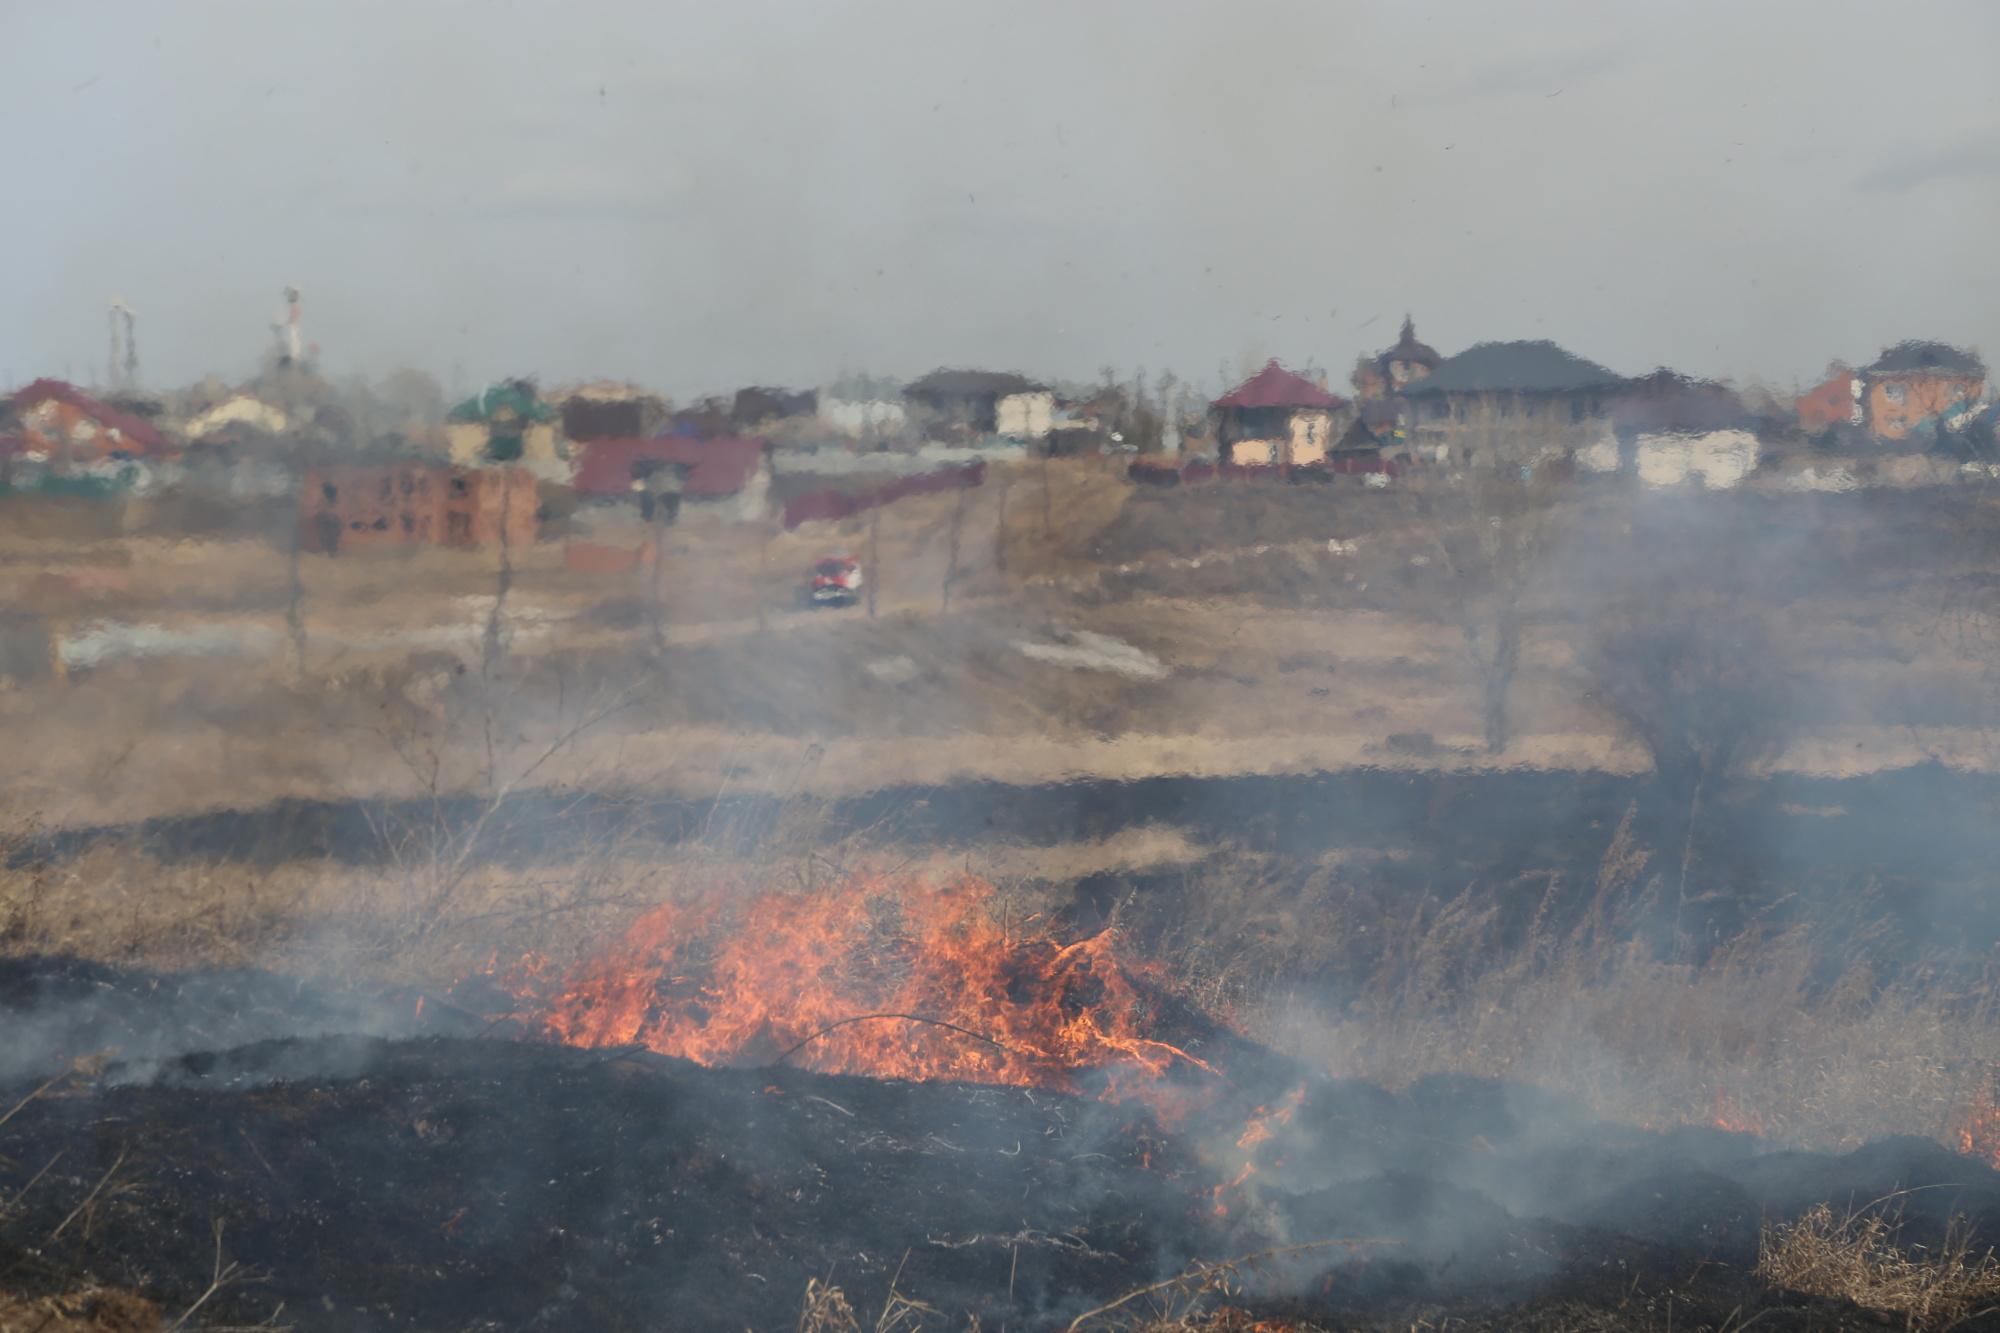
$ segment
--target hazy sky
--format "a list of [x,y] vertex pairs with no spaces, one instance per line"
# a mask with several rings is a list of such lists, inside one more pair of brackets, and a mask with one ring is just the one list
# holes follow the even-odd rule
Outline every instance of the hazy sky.
[[908,376],[948,363],[1080,378],[1143,367],[1204,381],[1270,354],[1346,373],[1355,355],[1387,345],[1406,309],[1445,354],[1482,339],[1547,337],[1625,373],[1664,365],[1788,384],[1908,336],[1973,343],[2000,360],[2000,4],[1689,4],[965,4],[0,4],[9,83],[0,139],[8,174],[0,376],[103,378],[110,296],[137,308],[143,379],[156,386],[254,369],[287,283],[304,290],[305,330],[331,374],[417,365],[469,387],[504,373],[632,378],[684,398],[754,382],[805,386],[847,369]]

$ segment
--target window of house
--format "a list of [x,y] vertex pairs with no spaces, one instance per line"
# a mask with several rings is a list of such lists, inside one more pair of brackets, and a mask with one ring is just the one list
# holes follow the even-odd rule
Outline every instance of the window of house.
[[1884,386],[1884,397],[1889,403],[1899,406],[1906,404],[1907,392],[1905,386],[1899,383],[1891,383]]
[[1573,423],[1583,421],[1586,415],[1587,405],[1586,400],[1579,398],[1575,398],[1570,401],[1570,418]]

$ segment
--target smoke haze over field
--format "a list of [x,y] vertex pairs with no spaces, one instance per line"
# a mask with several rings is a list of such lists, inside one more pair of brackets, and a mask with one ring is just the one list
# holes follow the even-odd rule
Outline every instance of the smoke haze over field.
[[1202,378],[1267,354],[1334,367],[1387,342],[1405,309],[1447,353],[1480,339],[1548,337],[1628,374],[1664,361],[1691,373],[1792,381],[1907,336],[1992,346],[2000,261],[1989,238],[2000,207],[2000,97],[1990,71],[2000,17],[1990,6],[1003,5],[547,6],[13,6],[0,20],[17,108],[0,133],[22,201],[0,223],[13,281],[0,324],[0,376],[102,375],[105,302],[116,293],[137,309],[144,374],[155,385],[250,369],[286,282],[305,290],[307,333],[334,374],[415,365],[471,386],[507,373],[628,376],[682,396],[749,383],[820,383],[845,367],[908,375],[945,362],[1077,375],[1142,365]]

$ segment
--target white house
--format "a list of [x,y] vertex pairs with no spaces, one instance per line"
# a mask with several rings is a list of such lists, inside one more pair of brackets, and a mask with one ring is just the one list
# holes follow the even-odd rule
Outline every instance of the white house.
[[889,433],[903,428],[907,418],[902,385],[890,379],[848,374],[822,389],[818,397],[818,417],[829,427],[852,437]]

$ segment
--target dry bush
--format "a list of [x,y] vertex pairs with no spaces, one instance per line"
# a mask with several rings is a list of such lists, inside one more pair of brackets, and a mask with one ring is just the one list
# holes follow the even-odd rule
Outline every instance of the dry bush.
[[1827,1204],[1818,1204],[1790,1223],[1765,1226],[1756,1273],[1767,1281],[1789,1290],[1849,1300],[1864,1307],[1905,1315],[1909,1329],[1945,1328],[2000,1304],[2000,1262],[1990,1250],[1975,1255],[1963,1224],[1957,1218],[1937,1249],[1898,1246],[1897,1225],[1877,1210],[1839,1215]]

